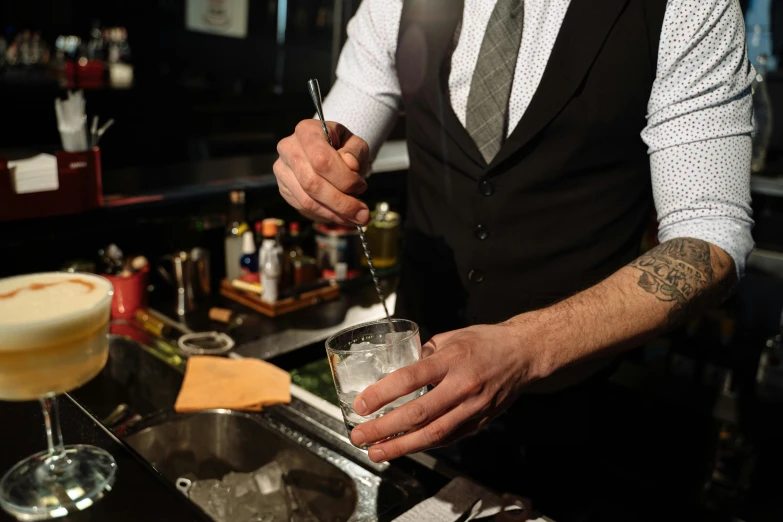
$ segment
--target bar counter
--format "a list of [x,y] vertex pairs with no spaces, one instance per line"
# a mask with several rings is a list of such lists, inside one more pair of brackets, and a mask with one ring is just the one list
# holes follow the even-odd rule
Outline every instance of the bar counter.
[[[605,520],[649,520],[650,508],[639,503],[641,485],[662,498],[693,483],[688,474],[702,474],[700,469],[687,469],[680,473],[672,473],[683,462],[693,462],[693,454],[704,453],[705,435],[716,420],[731,420],[739,415],[735,399],[722,397],[712,419],[703,415],[716,401],[710,389],[643,371],[642,366],[624,363],[602,392],[607,415],[598,419],[602,434],[635,443],[625,452],[623,463],[602,459],[603,468],[596,470],[596,484],[601,484],[605,509],[617,516]],[[118,463],[117,481],[112,491],[91,508],[64,520],[171,520],[211,520],[173,487],[172,478],[153,465],[100,423],[121,403],[146,420],[173,416],[173,405],[182,381],[182,371],[168,365],[133,341],[113,336],[107,366],[93,381],[61,398],[61,415],[65,444],[91,443],[110,451]],[[291,404],[268,408],[261,414],[251,414],[251,420],[286,428],[308,439],[347,468],[362,470],[381,480],[410,484],[409,504],[431,496],[457,474],[436,451],[399,459],[390,464],[374,464],[348,441],[338,407],[294,385]],[[382,318],[383,312],[373,288],[365,281],[357,281],[336,299],[274,319],[259,316],[251,335],[237,336],[237,346],[229,356],[266,359],[288,371],[324,357],[323,340],[343,327]],[[46,449],[42,418],[38,404],[0,402],[0,417],[4,422],[0,470],[4,472],[22,458]],[[780,506],[774,501],[780,452],[767,450],[765,459],[759,462],[759,478],[742,516],[742,520],[780,520]],[[213,305],[255,315],[247,308],[216,295],[186,316],[181,324],[195,331],[220,329],[220,324],[208,320],[207,311]],[[775,448],[783,431],[771,410],[759,413],[765,446]],[[151,307],[169,317],[176,317],[170,292],[157,290],[150,295]],[[514,487],[514,468],[496,472],[495,481],[481,479],[497,490]],[[684,496],[668,499],[679,515],[695,515],[696,510],[684,504]],[[384,282],[390,309],[394,310],[394,277]],[[624,466],[645,479],[614,472]],[[13,519],[0,512],[0,521]],[[592,448],[599,460],[603,457],[597,448]]]
[[[111,335],[108,364],[94,380],[60,398],[60,413],[65,444],[91,444],[105,449],[113,455],[118,465],[116,481],[111,491],[87,510],[61,518],[65,521],[109,520],[121,522],[143,520],[180,522],[212,519],[181,495],[157,463],[151,463],[129,446],[126,437],[161,419],[183,419],[172,411],[182,380],[182,371],[164,362],[146,347],[126,337]],[[294,439],[309,438],[319,457],[346,470],[367,474],[366,483],[388,484],[386,491],[405,486],[407,493],[395,501],[386,500],[380,520],[389,520],[414,504],[436,493],[455,472],[443,466],[435,466],[435,460],[403,459],[393,464],[375,464],[367,458],[366,453],[352,446],[345,435],[342,419],[335,416],[336,407],[296,386],[292,386],[292,404],[266,408],[262,414],[238,414],[295,434]],[[294,313],[290,318],[262,319],[257,338],[238,346],[232,357],[252,356],[268,359],[287,354],[295,357],[298,348],[320,344],[327,336],[349,324],[380,318],[383,313],[380,304],[373,302],[371,295],[359,290],[342,296],[338,300]],[[0,402],[0,418],[10,421],[3,433],[4,450],[0,454],[0,470],[6,471],[22,458],[46,449],[43,421],[39,406],[34,402]],[[129,412],[143,418],[136,431],[102,423],[119,404],[127,405]],[[216,325],[206,323],[206,309],[200,308],[185,321],[193,328]],[[236,308],[229,302],[215,295],[211,303]],[[14,520],[8,514],[0,511],[0,520]],[[305,350],[307,358],[312,358],[313,350]],[[388,302],[393,308],[393,293]]]
[[[133,342],[121,337],[112,337],[109,360],[102,373],[91,382],[61,398],[61,418],[65,444],[93,444],[108,450],[118,462],[117,482],[109,493],[86,511],[61,519],[67,521],[139,520],[170,521],[211,520],[177,491],[170,480],[127,445],[124,438],[116,436],[100,422],[120,404],[127,404],[133,412],[146,419],[172,415],[172,408],[182,381],[182,373]],[[399,459],[390,464],[374,464],[347,440],[338,408],[292,385],[292,404],[269,408],[254,417],[263,422],[286,426],[320,447],[318,453],[329,454],[344,465],[380,478],[380,482],[406,483],[413,487],[407,501],[414,503],[434,494],[457,474],[440,459],[425,454]],[[646,417],[650,423],[643,430],[658,426],[657,433],[637,434],[640,441],[656,440],[654,444],[642,443],[628,458],[639,461],[650,472],[646,487],[664,494],[681,479],[666,462],[672,463],[705,448],[696,428],[700,422],[694,412],[702,409],[684,400],[690,392],[684,388],[671,389],[671,397],[658,399],[658,406],[648,404],[641,408],[629,392],[631,386],[645,383],[645,375],[629,373],[627,367],[612,380],[627,380],[620,393],[606,396],[606,401],[616,403],[612,411],[624,411],[623,417],[606,426],[607,431],[615,431]],[[239,344],[233,356],[267,358],[286,369],[295,368],[301,362],[323,357],[323,338],[344,325],[381,318],[380,306],[372,300],[372,288],[343,295],[339,302],[327,303],[293,313],[288,319],[263,319],[260,338]],[[0,417],[4,422],[0,468],[4,472],[21,459],[46,448],[39,404],[0,402]],[[606,480],[607,470],[597,470],[596,480],[605,485],[606,507],[620,516],[610,520],[646,520],[649,509],[623,497],[632,494],[638,481],[628,480],[623,491],[620,483]],[[775,463],[763,461],[765,479],[754,500],[744,511],[760,516],[742,518],[746,520],[779,520],[780,508],[774,501]],[[199,330],[209,325],[196,313],[187,319],[191,327]],[[665,442],[675,431],[681,440],[675,448]],[[514,470],[497,470],[507,480],[513,480]],[[671,499],[682,516],[691,511],[679,511],[679,501]],[[0,520],[13,520],[7,514],[0,512]],[[327,318],[330,307],[341,311]],[[217,296],[213,304],[227,305]]]
[[[131,427],[121,438],[100,423],[118,404],[126,404],[134,414],[138,414],[154,426],[159,418],[180,420],[187,417],[173,413],[173,403],[181,384],[183,375],[128,339],[112,336],[109,361],[101,374],[88,384],[60,398],[60,412],[65,444],[91,444],[110,451],[117,463],[117,477],[111,491],[86,510],[60,519],[64,521],[110,520],[119,522],[143,520],[176,522],[212,520],[174,488],[172,481],[163,476],[166,462],[156,463],[155,468],[126,443],[127,434],[138,433]],[[219,415],[236,415],[241,419],[255,416],[297,439],[307,438],[307,447],[327,462],[354,473],[367,484],[377,483],[380,488],[379,498],[386,497],[381,520],[387,520],[434,493],[447,483],[447,476],[405,459],[396,465],[371,463],[363,452],[353,447],[342,433],[343,424],[295,397],[290,405],[268,408],[261,414],[236,414],[223,410]],[[35,402],[1,402],[0,409],[1,418],[13,420],[4,432],[4,449],[0,456],[0,469],[7,470],[20,460],[45,448],[42,416]],[[259,453],[255,449],[245,447],[233,452]],[[8,514],[0,511],[0,520],[14,520]],[[401,484],[407,488],[405,495],[396,494]],[[269,440],[253,439],[254,443],[267,445]],[[194,437],[198,440],[208,435],[199,431]],[[176,444],[181,450],[184,440]],[[143,421],[140,429],[148,427]],[[358,504],[357,510],[367,508]]]
[[[134,522],[142,520],[154,522],[172,522],[211,521],[197,507],[182,496],[173,485],[165,480],[148,464],[102,426],[99,422],[68,396],[64,396],[59,399],[61,422],[65,444],[90,444],[108,451],[117,463],[118,469],[113,489],[88,510],[65,517],[59,520],[76,522],[97,521]],[[46,448],[41,409],[36,402],[0,402],[0,418],[4,419],[2,443],[4,448],[0,453],[0,470],[6,471],[19,461]],[[13,517],[0,510],[0,521],[14,521]]]

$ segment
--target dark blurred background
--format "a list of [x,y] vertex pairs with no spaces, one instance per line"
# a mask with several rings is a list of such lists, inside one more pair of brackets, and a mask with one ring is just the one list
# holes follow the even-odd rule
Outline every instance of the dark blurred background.
[[[345,24],[358,6],[358,0],[344,0],[338,3],[327,0],[255,0],[247,2],[247,36],[239,38],[186,30],[186,2],[182,0],[120,1],[80,0],[3,1],[0,5],[0,33],[9,47],[24,30],[39,34],[46,46],[54,48],[60,36],[74,35],[81,38],[81,48],[61,62],[78,62],[79,58],[106,60],[108,51],[92,34],[96,29],[125,28],[127,52],[120,59],[133,67],[132,85],[113,86],[109,82],[86,89],[87,113],[117,120],[115,125],[102,141],[104,170],[130,166],[157,166],[240,154],[273,152],[277,141],[292,130],[296,122],[313,113],[306,89],[307,78],[318,77],[325,92],[331,84],[336,57],[345,34]],[[63,66],[53,49],[48,66],[12,64],[7,60],[0,67],[0,111],[4,123],[0,128],[0,149],[40,150],[59,145],[53,103],[55,96],[62,95],[64,74],[56,74]],[[279,21],[280,7],[285,8],[285,16]]]
[[[277,141],[289,133],[297,121],[312,114],[304,83],[311,77],[319,78],[325,95],[334,78],[333,74],[347,23],[361,0],[248,0],[246,36],[237,38],[186,29],[186,0],[115,1],[83,0],[4,0],[0,6],[0,50],[2,55],[24,31],[39,34],[44,45],[52,50],[48,65],[22,65],[0,57],[0,110],[4,124],[0,128],[0,153],[7,157],[60,145],[52,103],[72,76],[56,72],[63,68],[54,50],[59,37],[71,35],[81,38],[81,48],[61,61],[77,63],[80,58],[107,60],[105,45],[94,51],[94,30],[123,27],[128,52],[119,60],[132,66],[133,78],[130,86],[93,85],[87,91],[88,113],[115,118],[117,123],[102,141],[104,170],[132,166],[157,166],[234,155],[274,152]],[[783,54],[783,3],[771,0],[741,0],[747,14],[749,53],[753,62],[760,53],[772,56],[768,85],[777,122],[783,120],[783,77],[777,72],[775,56]],[[771,168],[781,170],[779,150],[783,150],[783,125],[775,125],[770,153]],[[81,86],[77,72],[73,86]]]

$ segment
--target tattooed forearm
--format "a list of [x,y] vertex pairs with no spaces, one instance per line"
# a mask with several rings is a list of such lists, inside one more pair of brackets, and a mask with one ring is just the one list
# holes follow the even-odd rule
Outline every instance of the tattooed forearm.
[[550,375],[529,389],[556,389],[565,382],[570,383],[580,380],[617,354],[640,346],[677,324],[716,305],[728,296],[737,280],[736,269],[732,257],[719,247],[699,239],[681,238],[668,241],[651,250],[597,284],[551,306],[516,316],[506,323],[516,329],[520,346],[526,346],[528,335],[534,335],[541,347],[537,355],[537,375]]
[[736,281],[736,273],[732,259],[724,252],[704,241],[690,238],[679,238],[665,242],[633,261],[629,266],[641,272],[638,282],[638,286],[662,301],[673,303],[668,315],[668,322],[670,327],[684,320],[694,311],[720,302],[730,294]]

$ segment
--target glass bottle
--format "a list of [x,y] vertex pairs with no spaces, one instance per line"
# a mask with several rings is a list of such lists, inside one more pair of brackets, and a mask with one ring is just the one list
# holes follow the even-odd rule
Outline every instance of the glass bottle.
[[274,219],[267,219],[263,221],[263,233],[264,239],[259,254],[259,270],[261,277],[262,291],[261,300],[270,303],[275,303],[278,299],[280,288],[280,281],[282,273],[282,263],[281,263],[283,252],[281,247],[277,241],[278,232],[277,221]]
[[[365,235],[369,248],[373,255],[373,261],[376,268],[388,268],[396,265],[398,259],[400,218],[399,214],[390,210],[390,205],[386,202],[379,202],[371,214],[371,220],[367,227]],[[364,267],[368,267],[366,257],[360,256],[361,262]]]
[[249,275],[258,271],[258,250],[255,244],[253,232],[247,230],[243,235],[242,256],[240,262],[240,272],[244,275]]
[[285,249],[283,272],[283,281],[286,288],[294,285],[294,262],[305,255],[301,246],[300,230],[300,226],[298,222],[291,222],[289,226],[289,231],[288,244]]
[[245,222],[245,195],[244,191],[232,191],[230,194],[230,205],[228,219],[228,223],[225,240],[225,264],[226,278],[230,281],[239,278],[241,274],[240,265],[240,259],[242,256],[242,237],[248,226]]

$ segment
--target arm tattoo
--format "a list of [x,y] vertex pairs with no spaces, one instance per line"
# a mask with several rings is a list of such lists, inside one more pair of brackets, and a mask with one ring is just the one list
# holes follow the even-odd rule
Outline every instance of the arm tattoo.
[[[729,266],[721,259],[722,255],[713,255],[711,244],[704,241],[688,238],[678,238],[666,242],[652,249],[632,262],[629,266],[641,272],[638,283],[640,287],[661,301],[674,303],[668,313],[668,322],[670,327],[687,319],[692,312],[712,304],[716,304],[726,298],[731,292],[736,281],[736,275],[732,260]],[[719,274],[716,282],[716,270]]]

